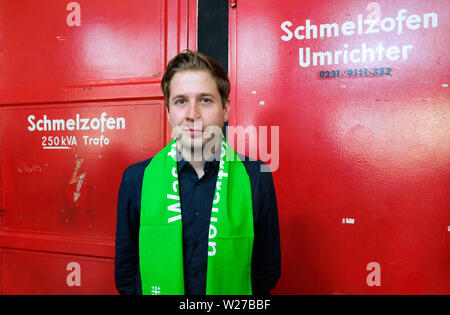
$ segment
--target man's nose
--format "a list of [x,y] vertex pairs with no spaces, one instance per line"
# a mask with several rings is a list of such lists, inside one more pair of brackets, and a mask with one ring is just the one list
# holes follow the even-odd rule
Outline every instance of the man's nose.
[[187,118],[191,120],[196,120],[200,118],[201,117],[200,112],[198,106],[199,105],[195,102],[191,102],[189,105],[187,114]]

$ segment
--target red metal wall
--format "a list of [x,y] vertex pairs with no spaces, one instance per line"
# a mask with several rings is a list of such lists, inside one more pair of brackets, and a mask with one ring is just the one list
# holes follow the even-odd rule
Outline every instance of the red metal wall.
[[166,122],[163,98],[159,85],[167,60],[181,50],[187,48],[196,49],[196,1],[163,0],[150,2],[142,0],[119,1],[83,0],[75,1],[16,1],[0,0],[0,197],[0,294],[42,294],[55,293],[69,294],[116,293],[114,282],[114,242],[117,195],[122,173],[126,166],[149,157],[159,151],[167,141],[170,131]]
[[[449,293],[450,238],[450,111],[448,87],[449,16],[446,1],[298,1],[238,0],[230,12],[230,73],[233,84],[231,126],[257,126],[259,140],[267,132],[270,155],[260,150],[256,155],[270,164],[277,189],[282,247],[282,276],[273,293],[282,294],[318,293],[335,294],[358,293]],[[146,158],[157,152],[169,138],[159,83],[167,60],[183,48],[196,49],[196,1],[171,0],[161,1],[60,1],[0,1],[0,293],[115,293],[113,275],[114,239],[116,198],[122,172],[127,165]],[[328,62],[326,51],[334,55],[330,64],[301,66],[300,47],[304,53],[308,46],[312,53],[322,52],[323,61]],[[338,36],[334,36],[334,29],[306,37],[306,19],[312,25],[339,24]],[[367,33],[368,24],[357,25],[361,14],[361,21],[379,17],[378,33]],[[363,44],[374,51],[374,61],[362,61]],[[384,48],[379,61],[377,47],[381,42]],[[401,8],[408,19],[396,19]],[[336,65],[336,50],[342,50]]]
[[[247,0],[237,2],[236,7],[230,9],[230,59],[232,82],[232,116],[230,125],[253,126],[266,126],[269,139],[271,127],[279,126],[279,163],[276,163],[277,133],[271,139],[273,161],[265,159],[272,167],[278,197],[282,250],[282,277],[273,293],[282,294],[318,293],[341,294],[450,293],[450,137],[449,56],[449,13],[447,1],[398,1],[386,0],[375,2],[350,0],[334,1]],[[317,59],[317,65],[300,62],[300,52],[309,48],[311,54],[321,52]],[[321,35],[319,24],[334,24],[339,27],[337,35],[325,25]],[[317,37],[312,26],[307,29],[308,24],[317,26]],[[378,23],[364,22],[379,17]]]

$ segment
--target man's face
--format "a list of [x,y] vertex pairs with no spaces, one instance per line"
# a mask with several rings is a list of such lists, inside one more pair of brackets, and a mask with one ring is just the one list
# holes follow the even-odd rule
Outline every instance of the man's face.
[[214,135],[209,132],[213,127],[221,131],[224,122],[228,121],[230,105],[228,101],[223,107],[221,98],[214,79],[209,72],[201,71],[183,71],[175,74],[170,83],[169,109],[167,113],[174,135],[183,147],[193,150],[202,148]]

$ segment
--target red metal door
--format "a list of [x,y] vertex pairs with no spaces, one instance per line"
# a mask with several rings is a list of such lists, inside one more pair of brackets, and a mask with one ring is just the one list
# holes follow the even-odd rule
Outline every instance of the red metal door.
[[114,282],[114,242],[117,195],[122,173],[126,166],[149,157],[158,152],[167,141],[170,134],[166,120],[163,98],[159,85],[167,60],[181,50],[187,48],[195,49],[196,1],[146,1],[142,0],[120,1],[83,0],[77,1],[0,1],[0,176],[0,294],[24,294],[71,294],[116,293]]
[[[230,125],[246,127],[249,135],[253,125],[257,135],[247,153],[259,157],[271,165],[278,197],[282,250],[282,277],[273,293],[377,294],[382,293],[450,293],[450,106],[448,69],[449,25],[448,2],[440,0],[426,1],[291,1],[247,0],[235,1],[236,6],[230,8],[230,59],[232,82],[232,116]],[[269,149],[255,146],[263,135],[269,139]]]

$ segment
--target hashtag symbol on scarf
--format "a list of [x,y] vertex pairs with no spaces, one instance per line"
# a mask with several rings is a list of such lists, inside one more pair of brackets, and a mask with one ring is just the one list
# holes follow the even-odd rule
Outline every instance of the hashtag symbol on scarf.
[[159,291],[161,290],[159,286],[152,286],[152,295],[160,295],[161,292]]

